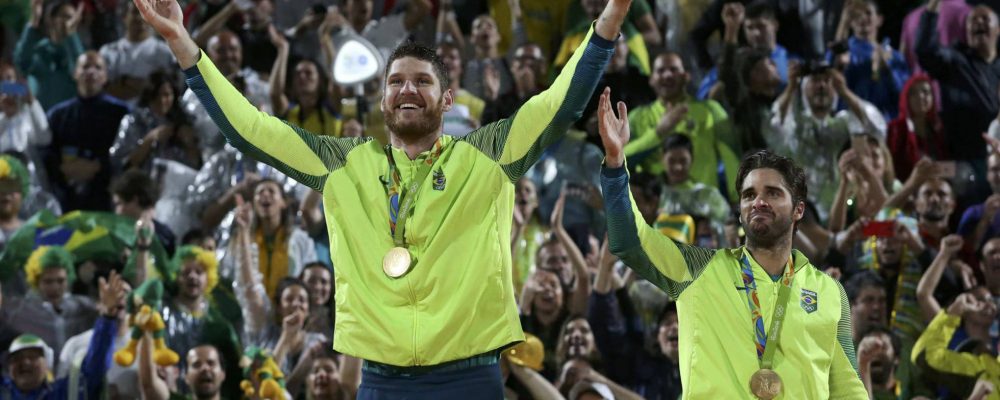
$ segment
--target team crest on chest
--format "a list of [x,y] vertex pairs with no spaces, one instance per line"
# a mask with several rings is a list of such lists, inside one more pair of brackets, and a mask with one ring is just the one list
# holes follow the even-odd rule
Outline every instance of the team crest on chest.
[[433,180],[433,189],[439,191],[444,191],[446,183],[446,178],[443,171],[441,167],[434,171],[432,176]]
[[812,291],[803,288],[800,300],[800,304],[803,309],[808,313],[812,313],[816,311],[818,307],[818,297],[816,293]]

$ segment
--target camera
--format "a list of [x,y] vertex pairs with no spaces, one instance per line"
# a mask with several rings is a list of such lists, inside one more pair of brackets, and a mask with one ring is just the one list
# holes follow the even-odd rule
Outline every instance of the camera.
[[800,69],[802,76],[807,76],[825,73],[833,67],[826,60],[818,59],[814,60],[809,60],[802,62]]

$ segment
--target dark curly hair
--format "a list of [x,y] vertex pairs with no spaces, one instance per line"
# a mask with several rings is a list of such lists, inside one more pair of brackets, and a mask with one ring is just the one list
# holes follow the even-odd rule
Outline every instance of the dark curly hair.
[[738,171],[735,187],[736,193],[742,193],[742,186],[745,179],[750,172],[757,169],[767,168],[776,170],[783,176],[783,184],[792,194],[793,205],[801,202],[805,202],[808,194],[804,170],[789,158],[774,154],[767,150],[762,150],[749,155],[742,161]]

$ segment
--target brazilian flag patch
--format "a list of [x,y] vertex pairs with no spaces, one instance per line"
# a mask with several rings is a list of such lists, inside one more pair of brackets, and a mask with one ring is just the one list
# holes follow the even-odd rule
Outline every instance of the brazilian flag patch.
[[803,309],[808,313],[812,313],[816,311],[818,307],[818,297],[816,293],[810,290],[802,289],[800,304]]

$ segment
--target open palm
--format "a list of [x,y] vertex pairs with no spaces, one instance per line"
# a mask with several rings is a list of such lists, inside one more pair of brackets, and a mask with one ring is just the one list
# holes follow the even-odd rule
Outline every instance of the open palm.
[[145,21],[151,25],[161,36],[168,40],[176,38],[186,32],[183,23],[183,14],[177,0],[133,0],[134,3]]
[[624,162],[623,146],[629,141],[630,136],[630,132],[627,115],[627,108],[624,102],[619,101],[617,106],[618,110],[617,118],[611,106],[610,97],[610,88],[606,87],[599,100],[598,113],[598,128],[606,154],[606,162],[609,167],[616,168],[621,166]]

